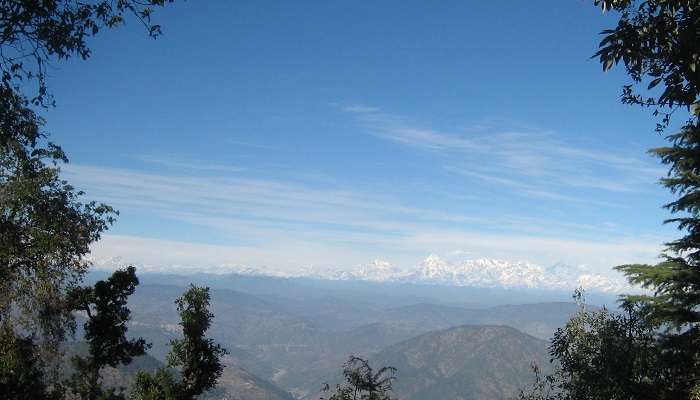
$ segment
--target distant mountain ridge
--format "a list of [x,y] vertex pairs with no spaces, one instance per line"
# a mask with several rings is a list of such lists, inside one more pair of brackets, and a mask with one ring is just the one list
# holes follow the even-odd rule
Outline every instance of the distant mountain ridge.
[[[468,308],[455,305],[431,303],[429,299],[393,296],[390,285],[386,285],[382,296],[353,290],[330,292],[311,286],[305,286],[297,280],[260,279],[218,275],[204,278],[217,278],[222,286],[227,279],[242,280],[248,290],[263,294],[254,294],[227,289],[212,289],[211,309],[215,316],[210,332],[212,337],[231,352],[226,364],[242,368],[227,378],[225,386],[232,389],[228,395],[255,382],[247,398],[256,400],[265,398],[262,393],[272,394],[266,384],[300,398],[311,398],[318,393],[328,374],[339,371],[344,360],[351,354],[370,357],[390,347],[431,331],[439,331],[463,325],[508,325],[541,339],[550,338],[555,329],[563,325],[579,308],[572,302],[553,302]],[[178,336],[178,317],[173,300],[183,291],[183,286],[142,283],[128,301],[133,314],[128,333],[134,337],[143,337],[154,345],[148,352],[158,360],[164,361],[169,341]],[[445,287],[425,286],[431,290],[446,291]],[[263,281],[270,285],[269,290],[263,290]],[[189,283],[191,279],[183,279],[182,285]],[[291,286],[282,291],[282,284]]]
[[[430,399],[453,400],[502,400],[515,398],[519,390],[528,387],[533,381],[532,363],[536,364],[545,370],[549,369],[547,342],[507,326],[489,325],[463,325],[442,330],[432,331],[387,347],[369,357],[370,365],[376,368],[391,366],[397,369],[394,391],[397,398],[404,400],[423,400]],[[336,374],[326,379],[332,383],[342,378]],[[316,400],[319,396],[311,396],[307,398]]]
[[533,363],[547,369],[549,364],[546,342],[506,326],[481,326],[467,325],[427,333],[386,348],[371,358],[372,365],[391,365],[398,369],[395,391],[398,397],[407,400],[439,399],[460,400],[490,400],[511,398],[531,383],[533,378],[531,367]]
[[[225,366],[222,375],[218,380],[215,388],[198,396],[203,400],[295,400],[292,395],[270,382],[255,375],[244,369],[232,364],[229,358],[224,359]],[[103,368],[100,373],[102,382],[106,387],[115,389],[119,392],[128,393],[136,378],[137,373],[142,372],[153,373],[167,364],[147,353],[141,356],[135,357],[130,364]],[[73,372],[68,360],[75,354],[86,355],[88,346],[83,342],[70,342],[65,345],[64,361],[66,365],[61,369],[66,378]]]
[[[546,268],[526,261],[515,262],[488,258],[480,258],[458,262],[452,262],[435,255],[430,255],[418,265],[410,268],[401,268],[387,261],[378,259],[351,269],[304,267],[290,272],[236,265],[204,266],[198,267],[176,266],[162,267],[136,264],[145,272],[193,272],[232,273],[248,276],[262,276],[286,278],[310,278],[324,280],[351,280],[381,283],[402,283],[487,288],[561,290],[569,291],[579,287],[606,293],[618,293],[631,290],[623,277],[615,278],[597,273],[584,266],[575,266],[559,263]],[[126,260],[117,258],[106,260],[93,259],[94,266],[104,269],[113,269],[129,264]]]

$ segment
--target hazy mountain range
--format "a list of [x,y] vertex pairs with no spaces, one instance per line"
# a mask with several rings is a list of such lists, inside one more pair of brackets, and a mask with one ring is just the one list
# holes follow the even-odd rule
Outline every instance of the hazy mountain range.
[[[169,341],[179,335],[178,317],[173,302],[190,282],[210,286],[214,319],[210,334],[232,353],[225,361],[228,367],[217,389],[208,394],[211,399],[263,400],[316,399],[324,382],[332,383],[337,380],[343,363],[350,354],[368,357],[374,366],[391,365],[398,368],[396,389],[401,399],[445,398],[459,400],[504,399],[531,381],[531,362],[547,364],[546,340],[578,310],[572,302],[551,301],[551,293],[539,298],[537,290],[496,289],[345,280],[323,280],[307,278],[277,278],[234,274],[226,275],[191,275],[141,274],[141,283],[129,303],[133,313],[129,335],[143,337],[154,344],[148,354],[161,364],[165,359]],[[544,302],[523,304],[506,304],[516,300],[521,303],[524,299]],[[119,377],[128,384],[128,374],[113,373],[111,377]],[[92,274],[92,279],[103,278],[104,273]]]
[[[594,272],[584,266],[573,266],[559,263],[548,267],[544,267],[524,261],[513,262],[495,259],[481,258],[457,262],[452,262],[432,254],[416,266],[401,267],[380,259],[350,269],[311,267],[302,267],[294,271],[281,271],[268,268],[259,268],[237,265],[229,265],[202,267],[138,265],[142,271],[154,272],[196,272],[209,271],[231,273],[248,276],[263,276],[283,278],[311,278],[325,280],[352,280],[372,282],[424,284],[465,287],[500,288],[524,288],[550,290],[572,290],[580,286],[590,290],[612,293],[618,293],[631,289],[623,277],[613,277]],[[92,260],[98,268],[110,270],[127,265],[126,260],[117,258],[104,260]]]
[[470,326],[453,327],[449,329],[427,333],[384,349],[373,356],[370,361],[376,365],[390,365],[396,367],[401,373],[395,384],[396,395],[403,400],[443,399],[448,400],[468,399],[473,400],[485,400],[513,398],[519,391],[532,383],[533,375],[531,363],[546,367],[549,363],[546,342],[506,326]]

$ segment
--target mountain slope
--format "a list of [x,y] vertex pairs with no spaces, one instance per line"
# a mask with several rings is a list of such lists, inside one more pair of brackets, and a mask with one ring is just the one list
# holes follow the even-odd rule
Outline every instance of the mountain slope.
[[217,387],[213,389],[200,398],[205,400],[294,400],[293,396],[279,387],[265,380],[258,377],[243,369],[229,365],[224,370],[218,382]]
[[384,310],[377,318],[387,325],[410,332],[423,333],[432,330],[444,329],[460,325],[503,325],[516,327],[521,331],[544,340],[550,339],[555,330],[565,324],[578,310],[576,303],[566,302],[550,302],[548,303],[541,303],[517,305],[507,305],[478,309],[424,303]]
[[[202,395],[201,399],[215,400],[295,400],[292,395],[272,383],[260,378],[237,366],[227,363],[216,387]],[[129,365],[120,365],[116,368],[106,367],[101,370],[101,381],[106,387],[128,392],[128,388],[132,385],[138,372],[148,372],[152,373],[159,369],[163,368],[165,364],[149,354],[134,358]],[[66,344],[64,348],[66,365],[62,372],[66,378],[73,372],[68,360],[74,355],[86,355],[88,350],[85,342],[71,342]]]
[[513,328],[502,326],[461,326],[441,331],[431,332],[386,348],[371,358],[371,365],[377,367],[389,365],[398,369],[395,391],[398,397],[405,400],[439,399],[444,400],[490,400],[505,399],[517,393],[518,389],[526,387],[532,380],[531,362],[543,366],[548,366],[547,342],[523,333]]

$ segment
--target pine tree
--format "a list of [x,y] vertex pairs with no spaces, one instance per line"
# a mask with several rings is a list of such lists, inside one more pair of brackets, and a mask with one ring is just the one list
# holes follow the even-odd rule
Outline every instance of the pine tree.
[[[616,268],[627,275],[630,281],[651,290],[654,294],[626,296],[625,304],[638,306],[642,315],[664,328],[663,344],[666,351],[678,358],[680,365],[687,365],[700,358],[700,119],[700,0],[652,0],[644,1],[622,0],[593,0],[604,10],[615,10],[620,16],[617,27],[602,32],[604,37],[596,54],[606,71],[621,62],[632,82],[623,86],[622,101],[628,104],[649,107],[654,115],[661,117],[656,130],[662,133],[671,126],[671,117],[684,112],[686,116],[679,132],[669,135],[670,146],[652,150],[669,168],[668,176],[661,181],[678,198],[665,206],[675,216],[665,222],[676,224],[684,236],[668,243],[663,256],[665,260],[657,265],[624,265]],[[686,386],[686,392],[700,391],[700,387],[691,388],[700,378],[700,372],[696,366],[689,377],[679,377],[677,384]],[[649,94],[640,95],[639,86]]]

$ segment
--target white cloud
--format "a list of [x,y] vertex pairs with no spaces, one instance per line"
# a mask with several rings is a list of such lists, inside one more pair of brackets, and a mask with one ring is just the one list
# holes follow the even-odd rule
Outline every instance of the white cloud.
[[352,114],[371,132],[381,138],[403,145],[426,151],[438,152],[445,156],[441,161],[449,171],[498,185],[503,185],[514,191],[553,194],[548,198],[565,201],[584,200],[559,193],[555,198],[553,188],[558,192],[580,188],[610,192],[638,192],[647,190],[666,172],[648,157],[625,154],[623,148],[618,152],[588,148],[567,143],[554,133],[532,129],[519,131],[511,131],[478,125],[473,130],[460,133],[449,133],[423,127],[418,127],[399,115],[385,113],[379,109],[366,107],[362,112],[355,111],[353,107],[346,107],[342,109]]
[[[601,273],[609,273],[612,266],[629,262],[654,262],[666,237],[628,237],[618,225],[607,223],[576,223],[571,220],[536,218],[517,214],[518,210],[488,215],[473,215],[411,205],[393,197],[342,186],[336,180],[302,179],[261,179],[240,167],[196,162],[151,155],[142,157],[142,161],[158,164],[165,172],[158,173],[119,168],[103,168],[85,165],[67,165],[63,171],[73,184],[89,193],[90,198],[107,201],[126,213],[140,212],[179,222],[183,231],[189,226],[203,226],[215,231],[221,246],[135,237],[107,235],[94,249],[95,256],[102,259],[118,257],[154,268],[191,268],[221,270],[237,265],[290,269],[312,265],[323,267],[350,267],[375,258],[390,258],[399,263],[414,264],[429,253],[450,254],[456,249],[474,256],[524,260],[546,266],[558,262],[576,265],[584,264]],[[399,117],[387,115],[373,107],[354,106],[343,109],[356,116],[379,136],[401,144],[441,154],[445,169],[466,178],[513,190],[519,195],[551,200],[555,202],[584,203],[607,207],[617,206],[597,199],[572,195],[561,189],[581,187],[617,193],[636,190],[658,172],[644,161],[618,154],[594,152],[559,143],[551,133],[506,132],[463,136],[410,127]],[[603,179],[595,172],[600,166],[612,172]],[[469,201],[481,201],[477,193],[470,193]]]
[[404,206],[391,199],[330,187],[311,186],[243,177],[225,178],[206,176],[165,175],[121,169],[100,168],[81,165],[70,165],[65,172],[76,186],[88,191],[90,197],[107,201],[126,212],[144,211],[150,214],[180,222],[184,231],[190,224],[213,228],[235,243],[246,245],[216,246],[120,236],[107,236],[95,249],[96,256],[103,258],[122,256],[134,262],[161,266],[172,265],[223,266],[233,264],[287,268],[299,267],[306,263],[323,266],[351,266],[378,257],[391,257],[406,262],[414,262],[426,254],[434,252],[446,254],[458,248],[479,256],[526,260],[545,265],[560,261],[572,264],[587,264],[605,270],[617,263],[635,261],[652,262],[659,249],[662,238],[628,239],[609,225],[582,224],[512,215],[474,217],[426,209]]
[[[103,239],[92,248],[92,256],[97,267],[112,268],[134,264],[148,271],[195,272],[212,272],[225,273],[244,267],[252,267],[270,272],[295,272],[307,267],[348,269],[384,255],[358,247],[311,241],[292,235],[272,237],[270,242],[241,246],[215,245],[120,235],[106,235]],[[620,276],[612,270],[613,266],[629,263],[656,263],[660,247],[656,239],[634,240],[627,238],[618,238],[603,242],[572,240],[513,235],[490,235],[442,231],[436,231],[395,238],[383,238],[382,245],[394,255],[390,259],[397,265],[404,268],[417,266],[427,254],[444,254],[451,257],[465,255],[531,262],[545,266],[561,263],[573,265],[586,265],[592,273],[610,277]],[[456,246],[462,250],[455,251]]]
[[660,237],[640,237],[609,236],[603,240],[585,240],[529,235],[518,235],[512,234],[492,235],[475,232],[426,232],[403,239],[405,245],[420,248],[430,248],[438,254],[448,254],[452,249],[459,248],[482,257],[529,261],[541,265],[546,266],[561,262],[572,265],[586,265],[596,273],[610,274],[613,266],[631,263],[654,263],[659,261],[658,256],[662,249]]
[[290,271],[309,266],[335,266],[339,260],[355,264],[366,261],[366,256],[358,252],[351,252],[344,248],[296,240],[290,235],[283,241],[270,242],[265,245],[249,246],[217,245],[158,239],[124,235],[105,235],[102,240],[93,246],[91,256],[97,268],[116,268],[128,265],[137,265],[148,272],[206,272],[223,273],[232,271],[241,266],[250,266],[271,271]]
[[144,154],[134,157],[138,160],[151,164],[174,169],[216,172],[227,173],[239,173],[246,170],[245,168],[226,164],[205,163],[199,161],[186,159],[181,156],[168,156],[149,154]]
[[350,105],[346,106],[342,106],[341,109],[346,112],[359,113],[372,113],[380,111],[379,108],[366,106],[362,105]]

